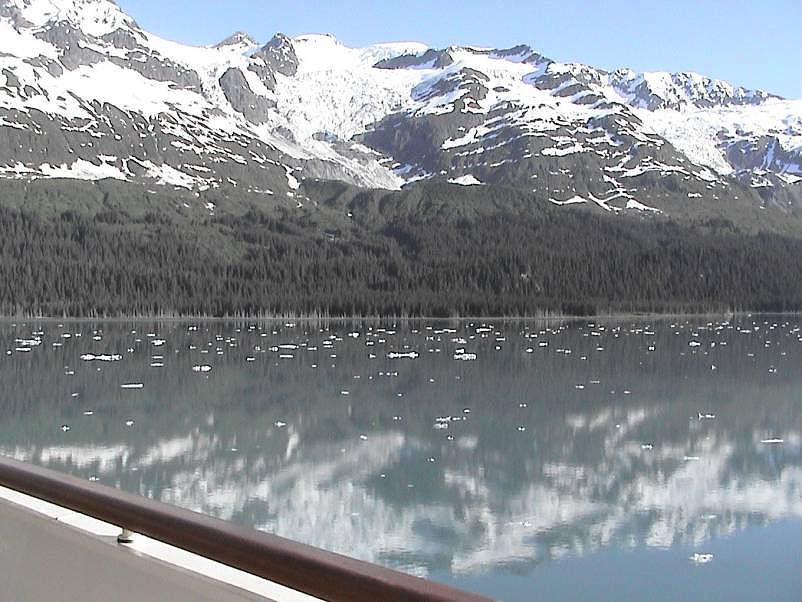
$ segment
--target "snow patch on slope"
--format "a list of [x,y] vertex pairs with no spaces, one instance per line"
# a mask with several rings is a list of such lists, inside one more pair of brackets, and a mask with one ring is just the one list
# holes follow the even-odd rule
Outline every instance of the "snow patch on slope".
[[450,183],[466,186],[483,185],[483,183],[474,176],[472,174],[468,174],[457,178],[450,179],[449,182]]
[[114,179],[121,180],[127,180],[126,175],[116,166],[103,163],[97,165],[86,160],[78,159],[71,165],[51,166],[48,164],[43,164],[40,168],[41,173],[46,177],[73,179],[90,180]]
[[0,19],[0,54],[5,53],[21,58],[32,58],[40,56],[45,56],[49,58],[56,58],[58,54],[56,48],[52,45],[37,38],[27,29],[16,30],[9,21]]
[[133,25],[133,20],[129,17],[113,2],[106,0],[5,0],[6,4],[17,8],[23,17],[37,27],[60,21],[67,21],[88,35],[99,37],[117,30]]

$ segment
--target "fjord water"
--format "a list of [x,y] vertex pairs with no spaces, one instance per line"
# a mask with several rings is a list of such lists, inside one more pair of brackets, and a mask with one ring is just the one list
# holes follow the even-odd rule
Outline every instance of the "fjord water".
[[5,322],[0,325],[1,451],[7,455],[318,546],[508,600],[798,600],[800,596],[800,540],[802,521],[802,333],[797,317],[745,317],[728,320],[692,319],[512,322],[288,323],[280,322]]

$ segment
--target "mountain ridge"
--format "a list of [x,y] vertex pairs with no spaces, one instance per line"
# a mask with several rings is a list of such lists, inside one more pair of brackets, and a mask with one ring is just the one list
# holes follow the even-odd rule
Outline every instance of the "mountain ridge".
[[197,197],[188,210],[206,212],[211,198],[222,206],[226,197],[244,194],[302,209],[320,200],[306,197],[299,184],[305,180],[335,180],[359,187],[395,189],[423,180],[464,186],[491,185],[511,187],[558,206],[582,205],[606,212],[670,213],[678,202],[697,205],[747,199],[756,206],[791,216],[802,208],[802,101],[789,101],[760,90],[749,90],[693,73],[611,71],[548,59],[526,44],[498,50],[459,46],[436,50],[415,42],[387,43],[352,50],[328,35],[276,36],[263,45],[241,31],[210,47],[185,46],[147,33],[111,0],[0,0],[0,177],[17,179],[62,178],[97,180],[105,178],[185,189]]

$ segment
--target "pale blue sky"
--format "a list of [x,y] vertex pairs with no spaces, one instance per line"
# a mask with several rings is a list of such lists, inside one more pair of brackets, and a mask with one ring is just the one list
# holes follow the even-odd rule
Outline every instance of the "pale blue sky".
[[507,47],[527,42],[542,54],[558,60],[582,62],[609,69],[626,66],[639,70],[691,70],[747,87],[764,89],[790,98],[800,98],[802,74],[802,10],[799,0],[481,0],[407,0],[395,2],[360,0],[269,0],[116,0],[144,28],[163,37],[190,44],[203,45],[217,43],[235,30],[244,30],[260,41],[266,41],[279,30],[291,36],[307,33],[331,33],[350,47],[386,41],[421,41],[435,48],[459,43],[493,47]]

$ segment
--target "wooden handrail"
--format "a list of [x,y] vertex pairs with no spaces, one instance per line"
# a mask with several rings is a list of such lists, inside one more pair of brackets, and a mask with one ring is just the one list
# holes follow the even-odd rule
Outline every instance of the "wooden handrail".
[[0,456],[0,485],[143,535],[293,589],[325,600],[349,602],[410,602],[415,601],[438,602],[490,602],[487,598],[348,557],[330,552],[122,491]]

